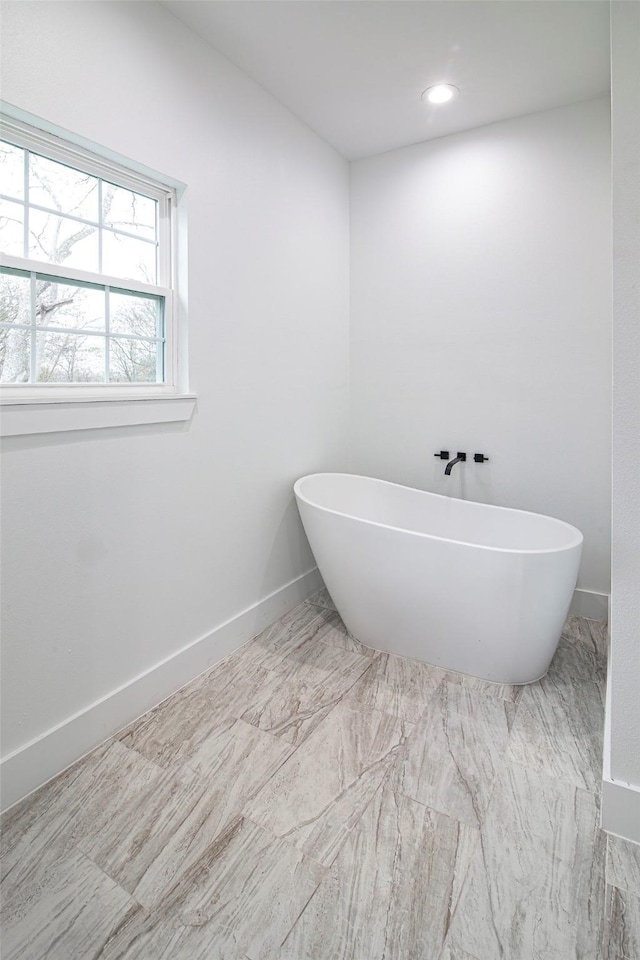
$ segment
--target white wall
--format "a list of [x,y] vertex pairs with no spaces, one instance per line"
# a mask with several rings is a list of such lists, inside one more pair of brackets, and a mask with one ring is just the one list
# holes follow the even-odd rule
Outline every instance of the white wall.
[[[351,420],[352,470],[427,489],[540,512],[571,521],[583,531],[585,539],[579,587],[601,593],[609,590],[610,330],[610,178],[608,101],[597,100],[500,123],[355,162],[351,174]],[[433,453],[442,448],[489,455],[490,463],[458,465],[449,479]]]
[[[640,401],[640,59],[640,4],[613,2],[612,13],[613,236],[614,240],[613,309],[614,384],[613,399],[613,542],[610,670],[603,803],[603,824],[613,832],[625,834],[640,842]],[[626,784],[634,788],[623,794]],[[607,777],[618,784],[606,784]]]
[[164,425],[8,440],[3,449],[3,600],[3,754],[16,750],[314,566],[292,499],[292,481],[308,471],[344,468],[346,453],[348,284],[348,167],[344,160],[269,95],[155,3],[8,3],[2,9],[2,91],[5,101],[186,183],[189,226],[189,330],[192,388],[199,396],[196,416],[187,429]]
[[[192,389],[200,395],[195,419],[186,429],[170,425],[10,439],[3,445],[3,756],[42,736],[42,758],[57,727],[100,700],[122,703],[113,692],[313,567],[291,497],[293,478],[314,470],[344,469],[347,457],[348,309],[348,172],[347,163],[267,94],[155,3],[4,3],[2,7],[2,96],[10,103],[186,183],[189,223],[189,326]],[[491,126],[354,164],[352,182],[352,468],[386,478],[567,517],[586,533],[582,586],[606,592],[608,527],[609,176],[607,103],[594,102]],[[489,454],[491,463],[456,471],[447,486],[433,451],[444,445]],[[159,672],[171,690],[172,660]],[[101,713],[102,734],[118,710]],[[249,621],[239,618],[234,644]],[[138,686],[125,707],[135,712]]]

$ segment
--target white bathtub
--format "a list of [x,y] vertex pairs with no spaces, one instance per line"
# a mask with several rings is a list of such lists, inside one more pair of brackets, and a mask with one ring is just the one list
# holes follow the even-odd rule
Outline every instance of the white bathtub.
[[565,522],[529,512],[455,499],[365,477],[329,473],[306,476],[296,482],[294,489],[303,524],[320,571],[340,615],[350,632],[366,645],[495,682],[523,684],[544,676],[554,655],[576,583],[583,538],[579,530]]

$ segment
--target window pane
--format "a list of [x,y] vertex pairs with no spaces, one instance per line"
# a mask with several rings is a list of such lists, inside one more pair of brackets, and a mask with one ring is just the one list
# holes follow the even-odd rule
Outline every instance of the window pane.
[[0,140],[0,193],[20,199],[24,197],[24,150],[6,142]]
[[157,283],[156,264],[156,248],[154,244],[134,239],[106,230],[103,233],[103,261],[102,272],[108,275],[124,279],[131,279],[152,284]]
[[98,222],[98,182],[96,178],[49,159],[33,154],[29,154],[29,202]]
[[157,201],[103,181],[103,224],[127,233],[133,233],[151,240],[156,241],[156,213]]
[[29,256],[40,261],[76,267],[94,272],[98,272],[98,227],[86,225],[54,215],[31,209],[29,215]]
[[39,276],[36,282],[36,322],[37,326],[65,327],[77,329],[105,329],[105,294],[102,290],[61,281],[55,278],[43,278]]
[[158,344],[153,342],[124,339],[110,339],[110,382],[147,382],[154,383],[163,378],[157,376],[157,366]]
[[30,365],[30,330],[0,328],[0,383],[25,383],[29,381]]
[[30,324],[30,277],[3,270],[0,276],[0,322],[11,323]]
[[24,207],[20,204],[0,199],[0,251],[15,256],[24,256],[24,228],[23,223]]
[[37,334],[37,381],[54,383],[69,382],[83,383],[88,382],[103,382],[105,374],[105,340],[101,337],[72,334],[48,333]]
[[110,291],[110,332],[115,333],[123,333],[145,337],[162,337],[162,303],[157,297],[151,297],[128,295]]

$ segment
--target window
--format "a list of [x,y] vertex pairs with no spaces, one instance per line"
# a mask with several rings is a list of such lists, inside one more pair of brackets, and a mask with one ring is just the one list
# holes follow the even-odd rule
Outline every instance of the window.
[[177,393],[177,353],[172,280],[172,219],[175,208],[175,192],[169,187],[41,131],[13,120],[3,120],[0,148],[0,376],[3,398],[27,400],[153,397]]

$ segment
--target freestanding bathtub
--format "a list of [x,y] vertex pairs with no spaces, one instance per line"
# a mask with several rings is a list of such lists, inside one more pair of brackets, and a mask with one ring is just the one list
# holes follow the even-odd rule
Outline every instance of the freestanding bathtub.
[[322,577],[349,632],[366,645],[495,682],[524,684],[544,676],[554,655],[576,584],[583,538],[579,530],[565,522],[529,512],[455,499],[361,476],[325,473],[303,477],[293,486],[303,524]]

